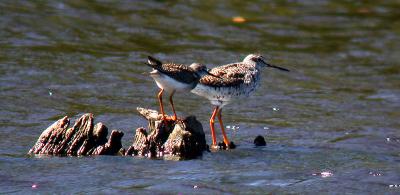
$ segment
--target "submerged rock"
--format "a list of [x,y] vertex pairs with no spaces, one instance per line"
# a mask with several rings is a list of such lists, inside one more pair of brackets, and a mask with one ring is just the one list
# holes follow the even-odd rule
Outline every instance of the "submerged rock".
[[266,146],[266,142],[263,136],[259,135],[254,139],[254,142],[255,146]]

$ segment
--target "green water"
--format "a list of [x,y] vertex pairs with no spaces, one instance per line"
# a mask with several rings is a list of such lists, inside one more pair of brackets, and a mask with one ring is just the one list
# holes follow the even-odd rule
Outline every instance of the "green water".
[[[66,193],[181,194],[365,194],[399,194],[400,188],[400,2],[394,1],[226,1],[0,1],[0,193]],[[58,118],[68,115],[74,118],[85,112],[91,112],[111,129],[118,129],[124,132],[123,142],[125,146],[129,144],[137,127],[146,126],[146,122],[135,111],[137,106],[157,108],[156,94],[158,90],[154,82],[144,73],[150,71],[144,63],[148,54],[165,61],[184,63],[200,62],[210,67],[243,60],[248,53],[262,53],[271,63],[290,69],[290,74],[267,68],[262,75],[262,85],[253,96],[225,107],[223,115],[229,136],[238,146],[236,150],[205,153],[201,159],[177,162],[126,157],[100,157],[64,158],[54,157],[36,158],[25,155],[42,131]],[[208,143],[211,139],[207,122],[213,109],[206,99],[189,94],[175,94],[175,104],[179,115],[195,114],[203,123]],[[254,148],[252,142],[257,135],[266,136],[267,147]],[[243,23],[231,22],[234,16],[242,16],[247,20]]]

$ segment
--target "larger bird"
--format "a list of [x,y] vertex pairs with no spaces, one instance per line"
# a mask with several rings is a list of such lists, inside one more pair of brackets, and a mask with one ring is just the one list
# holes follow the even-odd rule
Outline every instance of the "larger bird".
[[191,92],[204,97],[210,100],[211,104],[215,106],[210,119],[210,125],[212,140],[212,145],[216,148],[217,143],[214,125],[215,116],[217,116],[219,121],[223,137],[224,144],[229,148],[230,142],[225,132],[225,131],[222,119],[222,108],[233,100],[252,94],[260,83],[261,71],[264,67],[269,67],[276,68],[283,71],[290,71],[287,69],[266,63],[265,58],[260,55],[254,54],[250,54],[241,62],[233,63],[213,68],[210,72],[215,77],[207,76],[202,77],[197,85]]
[[174,115],[172,120],[177,120],[177,116],[172,98],[175,92],[180,92],[189,91],[193,89],[198,83],[201,77],[209,73],[206,66],[196,63],[194,63],[189,66],[181,64],[169,63],[164,63],[148,55],[148,60],[147,65],[153,68],[153,71],[150,72],[150,75],[155,81],[160,90],[158,94],[158,98],[160,106],[161,113],[164,119],[166,119],[163,104],[162,97],[164,90],[170,93],[169,99]]

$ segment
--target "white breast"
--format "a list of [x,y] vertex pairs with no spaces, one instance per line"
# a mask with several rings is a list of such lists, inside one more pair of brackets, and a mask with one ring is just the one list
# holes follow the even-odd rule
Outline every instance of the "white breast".
[[154,79],[158,87],[165,90],[169,92],[176,91],[189,91],[191,90],[193,85],[180,82],[164,74],[160,74],[160,72],[156,70],[152,70],[154,71],[150,72],[150,76]]

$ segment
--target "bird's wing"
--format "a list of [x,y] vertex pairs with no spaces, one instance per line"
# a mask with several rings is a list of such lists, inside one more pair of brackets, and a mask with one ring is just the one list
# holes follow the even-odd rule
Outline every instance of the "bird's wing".
[[155,58],[150,56],[148,56],[148,61],[146,64],[156,70],[174,79],[184,83],[189,83],[193,82],[196,78],[196,77],[192,69],[188,66],[180,64],[168,63],[163,63]]
[[168,76],[180,81],[180,82],[187,83],[192,83],[196,78],[196,77],[192,69],[189,67],[185,65],[180,64],[168,63],[164,63],[164,64],[156,69],[162,73],[166,74]]
[[207,75],[205,76],[204,76],[200,79],[199,83],[202,83],[200,84],[216,87],[228,87],[237,86],[241,84],[241,83],[245,83],[243,81],[243,79],[233,78],[218,78],[213,76]]
[[215,75],[224,78],[236,78],[241,79],[239,78],[244,78],[245,76],[248,72],[248,68],[245,64],[241,63],[231,63],[233,64],[229,64],[213,68],[210,72]]
[[215,77],[206,75],[200,79],[200,83],[207,85],[218,86],[222,86],[226,87],[231,86],[236,86],[243,83],[247,83],[251,82],[252,78],[252,76],[250,72],[248,67],[244,64],[240,63],[231,63],[233,64],[229,64],[217,67],[211,69],[210,73],[221,78],[217,78]]

